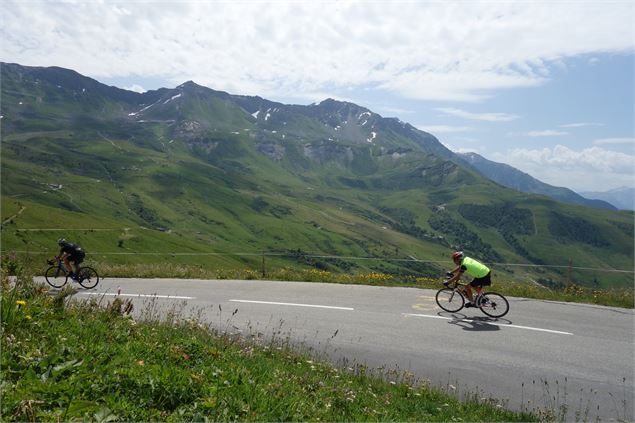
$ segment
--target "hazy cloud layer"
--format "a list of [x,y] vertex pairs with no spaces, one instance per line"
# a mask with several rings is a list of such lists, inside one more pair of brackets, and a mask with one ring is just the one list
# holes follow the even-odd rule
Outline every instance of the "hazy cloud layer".
[[[590,189],[601,191],[621,185],[633,186],[633,172],[635,168],[635,156],[598,147],[587,148],[577,151],[558,144],[555,148],[532,149],[513,149],[504,153],[497,153],[492,156],[493,160],[507,163],[530,174],[542,174],[541,181],[557,185],[562,185],[562,181],[567,181],[569,186],[579,190]],[[612,182],[608,187],[606,183],[610,180]],[[598,178],[601,173],[602,177]]]
[[421,124],[415,126],[419,129],[433,134],[440,133],[456,133],[463,132],[474,131],[474,128],[463,126],[439,125],[429,125]]
[[437,108],[436,110],[443,112],[444,114],[458,117],[471,120],[494,122],[505,122],[512,121],[518,119],[518,116],[511,114],[494,112],[496,113],[474,113],[466,111],[461,109],[453,108]]
[[549,79],[551,66],[568,57],[595,52],[626,52],[633,47],[632,5],[628,3],[550,2],[319,2],[79,2],[5,1],[2,7],[2,59],[29,65],[56,65],[73,69],[96,78],[139,75],[169,78],[175,85],[190,79],[207,86],[235,93],[280,97],[324,92],[353,86],[387,90],[413,99],[477,101],[492,95],[495,90],[540,85]]
[[593,143],[595,145],[631,145],[635,147],[635,138],[631,137],[624,137],[622,138],[606,138],[594,140]]
[[522,135],[525,135],[531,137],[544,137],[563,136],[568,134],[569,133],[564,131],[550,130],[532,130]]
[[580,122],[578,123],[573,123],[560,125],[561,128],[573,128],[590,127],[594,127],[605,126],[605,125],[601,123],[585,122]]

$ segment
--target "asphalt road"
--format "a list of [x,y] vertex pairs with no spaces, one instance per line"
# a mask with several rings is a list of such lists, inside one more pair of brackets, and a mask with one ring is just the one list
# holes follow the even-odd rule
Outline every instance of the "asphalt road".
[[499,399],[509,409],[549,409],[558,412],[566,405],[566,420],[634,420],[635,312],[629,309],[515,298],[509,298],[510,312],[502,319],[490,319],[478,310],[464,309],[454,315],[443,311],[434,303],[435,290],[299,282],[105,278],[94,290],[79,290],[78,298],[99,297],[108,302],[117,294],[134,300],[137,314],[162,313],[170,309],[193,315],[223,330],[251,335],[258,333],[277,336],[310,347],[315,353],[340,363],[346,362],[415,373],[417,377],[464,397],[474,395]]

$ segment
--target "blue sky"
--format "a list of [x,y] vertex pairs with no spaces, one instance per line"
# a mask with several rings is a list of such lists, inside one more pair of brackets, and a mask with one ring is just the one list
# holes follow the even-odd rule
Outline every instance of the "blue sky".
[[430,1],[160,1],[6,1],[2,3],[0,60],[34,66],[63,66],[111,85],[138,91],[176,86],[187,80],[234,94],[257,95],[284,103],[309,104],[329,97],[356,103],[384,116],[396,117],[431,133],[455,152],[474,151],[491,160],[510,164],[545,182],[582,191],[607,190],[620,186],[635,186],[634,82],[635,12],[631,1],[434,2]]

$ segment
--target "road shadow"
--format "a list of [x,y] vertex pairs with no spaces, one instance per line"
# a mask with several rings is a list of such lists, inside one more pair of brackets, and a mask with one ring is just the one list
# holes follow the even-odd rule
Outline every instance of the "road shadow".
[[464,319],[452,320],[448,323],[461,327],[464,331],[475,331],[479,332],[488,331],[499,331],[500,327],[498,325],[494,325],[487,323],[487,318],[477,317],[476,318],[463,320]]
[[498,331],[501,329],[501,325],[512,324],[510,320],[506,319],[486,317],[485,316],[469,317],[462,313],[457,313],[439,312],[438,315],[450,319],[448,323],[460,327],[464,330],[469,331],[476,331],[480,332],[487,331]]

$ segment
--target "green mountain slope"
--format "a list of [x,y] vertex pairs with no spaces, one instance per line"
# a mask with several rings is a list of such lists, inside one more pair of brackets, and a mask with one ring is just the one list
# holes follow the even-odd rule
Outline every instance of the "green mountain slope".
[[[506,189],[481,176],[430,135],[396,119],[387,119],[355,104],[328,100],[308,106],[286,105],[256,97],[234,96],[188,82],[178,87],[139,94],[106,86],[68,70],[57,68],[34,68],[2,63],[2,251],[52,251],[60,234],[79,239],[88,251],[115,262],[181,260],[205,266],[255,266],[260,258],[236,253],[271,254],[277,266],[314,266],[335,271],[381,271],[399,274],[434,275],[450,265],[449,253],[454,247],[494,264],[499,277],[563,282],[571,259],[573,267],[633,269],[633,214],[563,204],[541,197]],[[631,286],[632,274],[572,269],[571,277],[576,283],[601,286]],[[192,253],[187,259],[167,253]],[[338,258],[309,258],[307,254]]]

